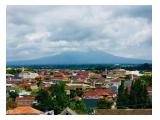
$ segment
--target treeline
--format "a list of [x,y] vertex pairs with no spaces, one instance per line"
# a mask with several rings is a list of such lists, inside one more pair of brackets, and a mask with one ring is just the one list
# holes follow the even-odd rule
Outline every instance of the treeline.
[[117,108],[120,109],[124,109],[128,108],[137,109],[152,108],[152,101],[148,94],[147,89],[147,85],[145,81],[141,79],[140,79],[133,81],[130,89],[126,88],[124,84],[124,82],[123,80],[118,90],[117,103]]
[[19,69],[9,68],[11,69],[6,69],[6,73],[8,74],[12,74],[15,75],[20,73],[23,72]]
[[151,73],[152,69],[152,64],[146,63],[143,64],[131,65],[132,66],[124,65],[120,67],[127,70],[133,70],[146,71],[150,71]]
[[116,68],[120,68],[128,70],[132,70],[147,71],[152,71],[152,64],[146,63],[142,64],[117,64],[119,65],[111,64],[81,64],[73,65],[75,64],[71,65],[22,65],[24,66],[19,65],[15,65],[7,66],[8,67],[14,68],[25,67],[29,69],[73,69],[77,70],[75,69],[82,70],[80,69],[87,70],[92,70],[90,71],[94,70],[93,71],[97,70],[98,72],[102,72],[106,69],[110,70]]

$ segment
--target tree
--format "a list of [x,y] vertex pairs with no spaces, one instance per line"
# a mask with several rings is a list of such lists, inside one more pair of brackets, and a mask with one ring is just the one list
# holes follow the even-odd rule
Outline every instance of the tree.
[[41,84],[42,82],[42,79],[40,78],[36,78],[34,79],[38,82],[37,83],[38,88]]
[[41,89],[39,88],[35,89],[34,88],[31,92],[32,97],[33,96],[36,96],[39,92]]
[[152,75],[144,75],[139,78],[144,81],[145,81],[146,86],[147,86],[151,87],[152,85]]
[[70,100],[69,105],[68,106],[72,109],[76,111],[77,113],[82,114],[86,114],[87,113],[87,109],[83,101],[81,100],[77,101],[75,100]]
[[9,92],[10,99],[11,97],[15,102],[16,97],[20,96],[19,95],[17,91],[13,92],[15,91],[13,91]]
[[81,90],[71,90],[70,93],[71,98],[73,98],[77,96],[81,97],[83,95],[83,91]]
[[14,75],[18,74],[22,72],[20,69],[16,69],[18,70],[12,68],[8,68],[7,70],[6,68],[6,73],[9,74],[13,74]]
[[69,99],[67,95],[66,96],[65,86],[65,82],[62,81],[54,85],[52,85],[49,89],[49,90],[53,99],[54,109],[55,114],[59,114],[60,112],[66,108],[69,102]]
[[133,83],[132,81],[131,91],[129,96],[129,100],[130,104],[129,102],[131,108],[137,108],[135,109],[140,108],[146,108],[151,107],[151,100],[148,95],[147,88],[147,86],[146,86],[144,81],[140,79],[139,79],[135,81]]
[[7,99],[6,107],[7,111],[9,109],[15,108],[16,107],[16,103],[12,98],[8,98],[10,99]]
[[54,71],[50,71],[50,75],[54,75],[56,73]]
[[121,84],[118,89],[117,103],[117,108],[119,108],[123,109],[128,107],[129,97],[128,90],[129,89],[125,88],[124,83],[124,81],[121,81]]
[[97,104],[98,108],[103,109],[111,109],[111,107],[113,104],[113,102],[111,101],[109,101],[105,99],[99,99],[97,102]]
[[53,108],[53,103],[51,97],[48,92],[49,91],[47,91],[43,89],[42,89],[38,91],[38,95],[34,98],[37,100],[38,104],[35,104],[32,106],[42,111],[52,110]]

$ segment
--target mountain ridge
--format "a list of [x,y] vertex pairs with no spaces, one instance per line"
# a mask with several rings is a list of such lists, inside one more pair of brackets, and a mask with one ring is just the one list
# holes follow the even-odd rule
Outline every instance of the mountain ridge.
[[41,64],[74,64],[138,64],[147,63],[151,63],[151,60],[145,60],[133,58],[127,58],[113,55],[109,53],[107,53],[100,51],[94,51],[92,50],[88,52],[76,52],[72,51],[68,52],[64,52],[60,54],[48,56],[30,60],[26,60],[12,61],[7,61],[7,65],[24,65]]

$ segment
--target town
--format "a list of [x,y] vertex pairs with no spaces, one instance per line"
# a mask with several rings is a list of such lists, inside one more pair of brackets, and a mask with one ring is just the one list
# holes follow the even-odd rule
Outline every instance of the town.
[[151,114],[152,104],[152,72],[144,67],[144,69],[130,69],[130,66],[126,67],[120,66],[119,65],[112,67],[108,68],[104,67],[96,67],[84,69],[80,68],[80,69],[67,68],[63,69],[59,68],[42,68],[19,67],[6,67],[6,102],[7,106],[6,111],[8,115],[89,115],[112,114]]

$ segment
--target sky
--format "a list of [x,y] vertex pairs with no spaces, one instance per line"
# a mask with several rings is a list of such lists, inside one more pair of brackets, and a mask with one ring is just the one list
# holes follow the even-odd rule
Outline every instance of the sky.
[[39,58],[41,57],[59,54],[63,53],[67,51],[76,51],[83,52],[95,50],[97,51],[101,51],[112,54],[118,56],[130,58],[136,58],[150,60],[152,59],[152,6],[109,6],[69,6],[52,6],[7,6],[7,19],[6,23],[7,31],[7,61],[18,60],[23,60]]

